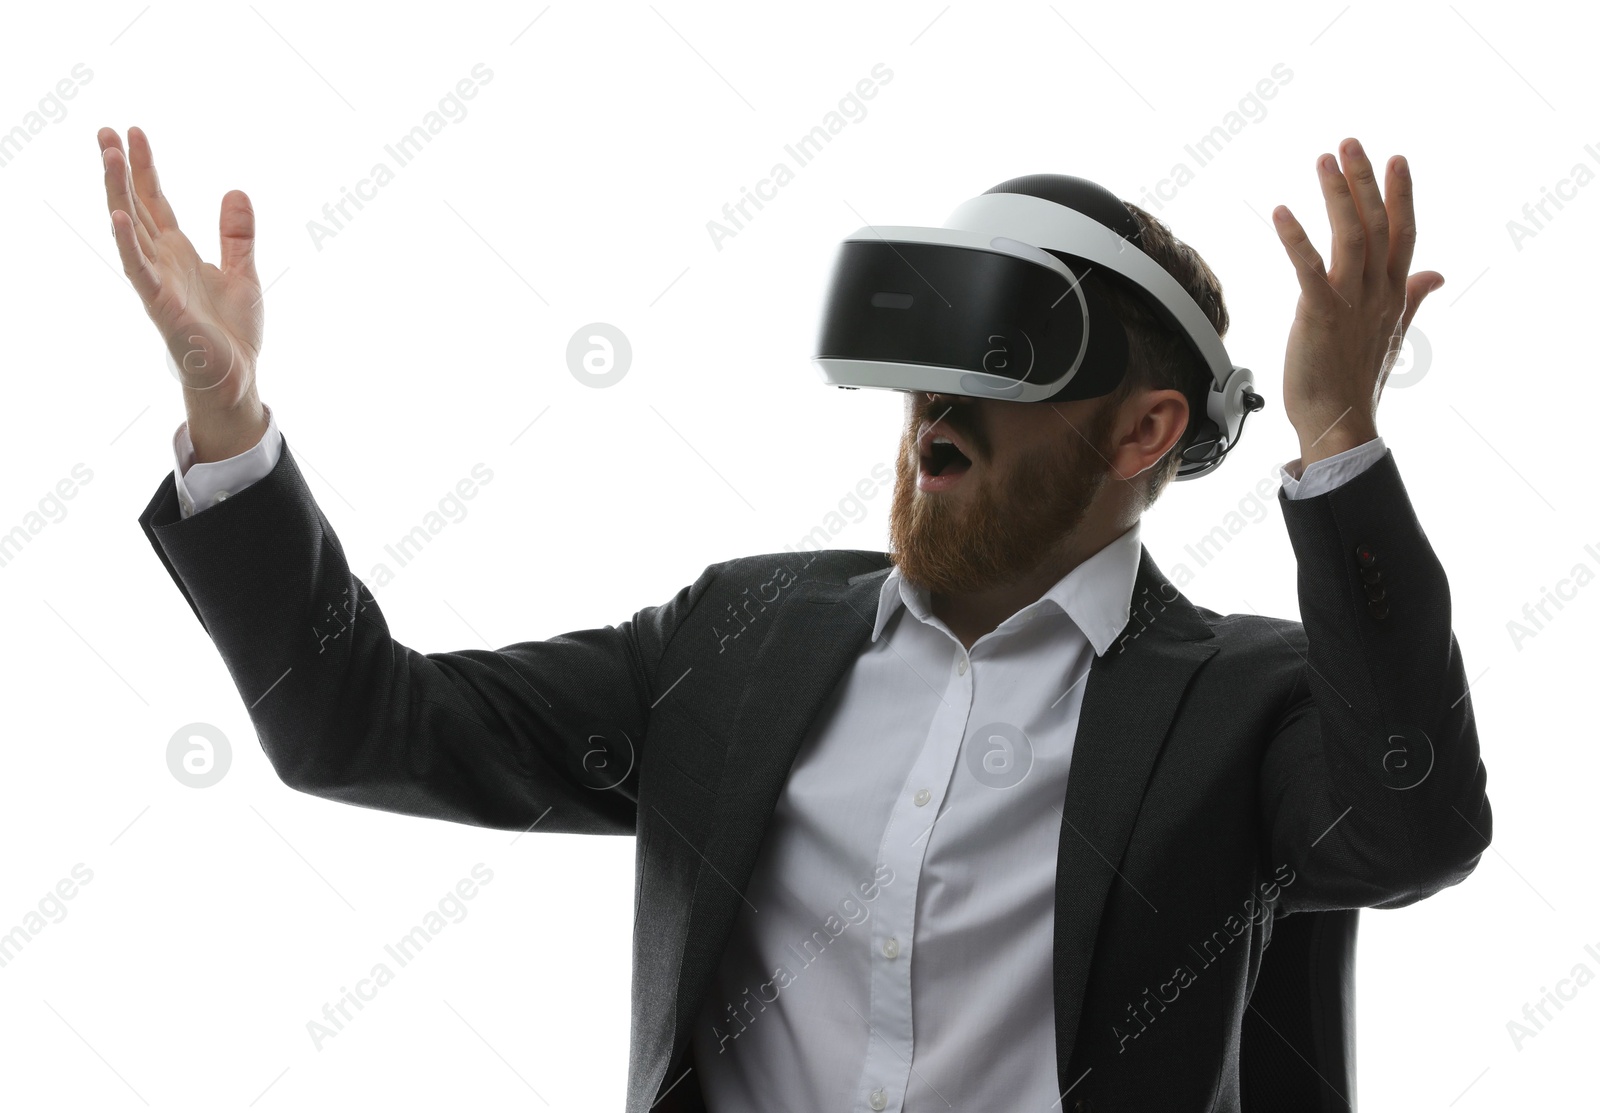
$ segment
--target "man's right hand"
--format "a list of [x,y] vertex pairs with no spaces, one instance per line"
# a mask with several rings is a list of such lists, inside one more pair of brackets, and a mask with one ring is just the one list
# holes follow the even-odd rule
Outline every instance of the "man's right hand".
[[196,462],[222,460],[246,450],[258,442],[268,425],[256,392],[255,373],[263,332],[262,294],[254,263],[255,214],[244,192],[232,190],[222,198],[220,218],[221,268],[203,261],[182,231],[159,185],[148,139],[139,127],[129,127],[127,155],[116,130],[104,127],[97,133],[104,164],[107,203],[125,273],[162,336],[180,374]]

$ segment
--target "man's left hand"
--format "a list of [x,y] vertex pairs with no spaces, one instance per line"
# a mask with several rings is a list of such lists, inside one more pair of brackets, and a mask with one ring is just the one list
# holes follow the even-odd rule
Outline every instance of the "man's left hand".
[[1300,439],[1301,467],[1376,438],[1375,414],[1381,390],[1400,351],[1405,332],[1425,296],[1443,284],[1443,276],[1433,270],[1407,275],[1416,238],[1411,177],[1404,159],[1399,155],[1388,161],[1384,194],[1380,195],[1372,165],[1355,138],[1342,142],[1343,171],[1330,153],[1318,158],[1318,172],[1333,233],[1333,268],[1329,272],[1305,231],[1285,205],[1273,210],[1277,231],[1295,268],[1301,290],[1287,344],[1283,390],[1285,410]]

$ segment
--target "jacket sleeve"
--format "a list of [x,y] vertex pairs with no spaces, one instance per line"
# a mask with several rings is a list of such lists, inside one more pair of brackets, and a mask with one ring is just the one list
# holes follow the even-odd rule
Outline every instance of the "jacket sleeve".
[[1466,878],[1492,838],[1492,819],[1464,664],[1453,632],[1448,581],[1416,518],[1390,450],[1370,468],[1330,491],[1307,499],[1279,498],[1296,558],[1302,625],[1276,624],[1300,657],[1279,724],[1264,756],[1259,793],[1268,871],[1286,864],[1295,872],[1279,910],[1406,906]]
[[350,569],[335,532],[322,515],[286,443],[271,473],[223,502],[183,519],[170,472],[138,520],[153,547],[221,655],[278,777],[294,789],[344,803],[492,828],[570,833],[633,834],[636,822],[639,751],[653,703],[673,680],[657,676],[657,665],[676,631],[714,579],[714,566],[664,604],[645,608],[623,623],[489,650],[420,653],[393,639],[375,599]]

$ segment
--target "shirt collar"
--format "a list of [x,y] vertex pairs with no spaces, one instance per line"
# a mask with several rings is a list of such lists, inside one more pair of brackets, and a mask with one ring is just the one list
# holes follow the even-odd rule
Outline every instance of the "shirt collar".
[[[1041,598],[1005,620],[997,629],[1015,628],[1036,612],[1051,607],[1069,616],[1088,639],[1098,656],[1104,653],[1127,623],[1141,552],[1139,521],[1056,582]],[[897,566],[891,567],[882,585],[872,637],[874,643],[902,602],[913,616],[926,623],[933,617],[927,590],[904,579]]]

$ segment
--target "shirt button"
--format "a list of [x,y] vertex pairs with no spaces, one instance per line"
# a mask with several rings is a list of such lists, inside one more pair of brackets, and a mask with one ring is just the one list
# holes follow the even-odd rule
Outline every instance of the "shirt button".
[[223,490],[217,493],[214,499],[214,503],[219,503],[229,497],[229,491]]
[[885,940],[882,946],[882,951],[885,956],[892,959],[898,956],[899,952],[899,946],[896,938],[891,937]]
[[914,796],[914,803],[920,807],[925,805],[931,797],[929,792],[926,788],[917,790]]
[[883,1089],[879,1088],[871,1092],[870,1099],[870,1105],[873,1110],[881,1110],[885,1108],[887,1103],[886,1095]]
[[968,661],[964,656],[958,663],[957,667],[959,675],[964,675],[968,668]]

